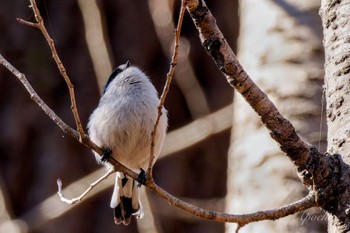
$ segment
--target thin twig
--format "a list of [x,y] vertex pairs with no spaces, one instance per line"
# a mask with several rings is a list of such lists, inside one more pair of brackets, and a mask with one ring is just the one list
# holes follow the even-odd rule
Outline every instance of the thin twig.
[[[147,179],[145,186],[156,193],[172,205],[185,211],[193,214],[201,218],[213,220],[220,222],[233,222],[238,223],[241,227],[251,222],[253,222],[271,219],[272,220],[296,213],[315,206],[315,198],[313,193],[294,203],[276,209],[264,211],[259,211],[254,213],[238,215],[232,214],[227,214],[203,209],[181,200],[173,196],[155,184],[152,179]],[[12,72],[22,83],[25,86],[31,97],[60,128],[66,133],[76,138],[78,137],[81,143],[93,149],[101,155],[102,150],[89,140],[80,140],[82,135],[68,126],[55,114],[50,112],[54,112],[41,100],[33,89],[26,80],[24,75],[17,70],[0,55],[0,63]],[[176,42],[170,70],[167,77],[167,81],[161,98],[158,110],[159,112],[156,123],[154,127],[156,129],[166,97],[177,60],[176,61],[178,42]],[[133,178],[136,179],[139,175],[122,165],[112,158],[108,161],[113,164],[117,170],[121,171]],[[176,33],[178,39],[181,28],[182,19],[184,12],[185,1],[183,0],[178,27]],[[96,185],[104,179],[101,178],[92,185]],[[152,163],[154,155],[151,153],[150,165]],[[34,9],[36,6],[34,0],[31,0],[32,4]],[[40,22],[39,14],[36,13],[36,19]],[[52,40],[47,40],[51,48],[52,44]],[[153,139],[153,143],[155,138],[155,130],[154,129]],[[154,146],[152,142],[151,151]],[[189,7],[193,7],[192,3]],[[104,177],[108,177],[107,173]],[[93,188],[91,186],[88,190]],[[242,73],[238,73],[239,76]]]
[[[271,219],[276,219],[308,209],[315,206],[315,199],[313,194],[310,194],[306,197],[294,203],[277,209],[265,211],[260,211],[255,213],[239,215],[228,214],[202,209],[175,197],[170,194],[163,189],[156,185],[152,179],[148,179],[145,184],[146,187],[153,191],[172,205],[187,212],[202,218],[213,220],[220,222],[235,222],[242,225],[249,224],[247,223]],[[78,132],[68,126],[46,105],[36,93],[26,79],[24,75],[15,68],[0,54],[0,64],[4,66],[19,79],[27,90],[31,97],[44,111],[64,132],[73,137],[79,137]],[[108,161],[113,164],[116,170],[121,171],[134,179],[138,178],[138,174],[130,170],[112,158]],[[91,145],[83,143],[84,145],[91,148]]]
[[18,22],[27,26],[33,27],[40,28],[40,27],[39,23],[37,23],[29,22],[20,18],[16,18],[16,19]]
[[[20,19],[16,19],[21,23],[25,25],[32,26],[40,29],[44,36],[52,52],[55,61],[61,74],[63,77],[68,87],[69,92],[71,101],[71,109],[73,113],[77,128],[77,132],[69,127],[69,133],[77,139],[82,144],[90,148],[96,152],[101,155],[103,150],[93,142],[90,139],[83,129],[78,112],[75,98],[74,87],[70,80],[68,76],[65,68],[59,57],[53,40],[50,36],[47,31],[42,17],[35,1],[36,0],[30,0],[31,6],[33,10],[37,23],[33,23]],[[112,157],[107,161],[114,166],[116,170],[120,170],[127,174],[131,177],[136,178],[135,173],[117,161]],[[46,113],[45,109],[49,109],[47,105],[44,110]],[[60,119],[56,114],[55,118]],[[33,92],[28,92],[32,95]]]
[[42,110],[59,126],[64,133],[68,134],[74,138],[79,140],[79,133],[75,130],[73,129],[64,122],[56,114],[39,96],[33,88],[29,82],[24,74],[19,71],[0,54],[0,64],[7,68],[10,72],[16,76],[16,77],[22,84],[25,88],[29,94],[32,100],[37,103]]
[[[103,150],[93,142],[87,136],[83,142],[80,141],[80,136],[78,132],[69,126],[49,107],[40,97],[31,85],[24,74],[19,71],[0,54],[0,64],[6,68],[20,81],[27,91],[33,101],[48,115],[50,119],[54,121],[59,128],[65,133],[71,136],[87,147],[93,150],[97,153],[101,155]],[[111,157],[108,161],[118,170],[120,170],[127,174],[131,177],[135,178],[138,176],[133,172],[117,161]]]
[[273,220],[281,218],[316,206],[314,193],[310,192],[307,196],[295,202],[275,209],[262,211],[258,211],[254,213],[246,214],[228,214],[210,210],[207,210],[193,205],[177,198],[173,196],[158,186],[152,181],[148,182],[147,181],[145,186],[156,193],[164,199],[168,201],[168,203],[178,208],[202,218],[219,222],[230,222],[239,224],[242,227],[248,223],[266,220]]
[[57,192],[59,196],[61,201],[63,202],[71,205],[81,201],[93,188],[101,182],[106,179],[112,174],[116,171],[113,170],[111,170],[109,171],[97,180],[95,182],[91,183],[88,189],[86,190],[78,197],[70,199],[65,198],[62,192],[62,183],[61,179],[59,179],[57,180],[58,192]]
[[239,233],[239,232],[242,227],[239,223],[236,228],[236,229],[235,233]]
[[74,87],[69,78],[65,68],[59,57],[53,40],[50,36],[46,28],[42,17],[38,8],[35,0],[30,0],[31,5],[30,6],[33,10],[37,23],[33,23],[26,21],[22,19],[17,19],[18,22],[28,26],[31,26],[40,29],[40,30],[44,36],[52,52],[53,57],[57,65],[59,70],[67,85],[69,91],[71,103],[71,108],[75,121],[77,129],[79,133],[80,139],[78,139],[82,142],[87,136],[85,133],[83,128],[81,122],[78,112],[76,102],[74,90]]
[[[184,97],[192,119],[197,119],[210,113],[209,104],[205,95],[205,92],[198,79],[195,73],[194,67],[191,63],[189,54],[190,46],[189,41],[181,35],[180,40],[181,45],[179,49],[178,64],[174,74],[174,78],[177,86],[180,90]],[[165,55],[171,59],[173,52],[171,49],[174,40],[173,36],[171,36],[176,26],[174,20],[168,20],[160,24],[159,21],[161,21],[163,16],[157,12],[163,12],[169,14],[169,17],[173,18],[174,14],[173,3],[169,5],[169,1],[148,0],[149,12],[150,13],[158,40]],[[167,147],[163,146],[163,150]]]
[[154,155],[155,140],[156,136],[156,132],[160,119],[162,115],[162,110],[165,103],[165,100],[170,87],[170,86],[177,63],[178,50],[179,46],[179,42],[182,24],[184,15],[186,8],[186,2],[187,1],[183,0],[182,1],[178,22],[175,32],[174,53],[173,53],[169,71],[167,75],[166,81],[162,94],[160,98],[160,102],[158,108],[158,113],[157,117],[152,133],[151,132],[152,138],[150,152],[150,156],[148,169],[147,174],[148,172],[148,179],[152,179],[153,175],[152,174],[152,167],[155,156]]

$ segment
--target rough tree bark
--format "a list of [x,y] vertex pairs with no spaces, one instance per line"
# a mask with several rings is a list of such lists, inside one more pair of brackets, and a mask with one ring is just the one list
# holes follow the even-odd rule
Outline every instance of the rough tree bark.
[[[318,15],[319,2],[315,0],[311,1],[263,1],[245,0],[240,2],[241,25],[238,56],[245,69],[257,83],[270,97],[285,117],[291,121],[300,135],[313,145],[318,146],[320,124],[323,74],[322,29],[320,19]],[[236,94],[234,108],[234,127],[232,131],[232,139],[228,162],[228,194],[226,198],[226,213],[244,213],[276,207],[289,203],[305,195],[306,188],[301,184],[291,163],[283,154],[274,141],[268,136],[268,132],[257,115],[240,96]],[[309,217],[324,214],[317,211],[308,211],[299,215],[295,215],[276,221],[266,221],[250,224],[239,231],[241,232],[324,232],[326,221],[310,221]],[[236,226],[232,224],[226,224],[226,232],[233,232]],[[321,147],[324,152],[326,142],[322,142]]]
[[[346,94],[340,97],[339,93],[347,94],[347,83],[341,84],[348,73],[349,67],[347,63],[347,56],[339,56],[341,59],[333,59],[343,52],[338,53],[337,43],[345,38],[345,42],[349,41],[343,30],[347,25],[346,15],[343,10],[346,9],[345,1],[336,0],[331,2],[325,1],[321,11],[325,28],[325,42],[327,55],[327,69],[329,69],[327,87],[327,92],[329,99],[329,109],[328,116],[334,130],[330,136],[332,145],[328,148],[332,152],[343,152],[344,160],[340,161],[336,155],[329,156],[318,153],[315,149],[310,147],[298,137],[288,120],[284,119],[260,89],[256,87],[237,61],[222,35],[217,29],[215,21],[210,14],[203,1],[198,2],[194,0],[189,2],[188,9],[199,31],[202,44],[214,59],[218,67],[225,75],[229,84],[237,89],[246,99],[257,112],[275,140],[280,144],[282,150],[291,158],[298,169],[303,182],[312,190],[316,197],[315,202],[331,214],[329,231],[336,232],[349,232],[349,208],[348,201],[349,180],[348,157],[346,153],[347,143],[346,115],[348,111],[344,106],[347,102]],[[269,198],[274,197],[281,187],[271,189]],[[303,39],[303,32],[293,36],[289,39]],[[287,132],[278,129],[279,123],[283,126],[289,126]],[[281,96],[276,95],[276,99],[286,100],[286,95]],[[216,216],[215,212],[207,214],[212,220]],[[99,226],[96,222],[96,215],[92,216],[94,225]],[[299,113],[291,113],[291,117],[303,114]],[[298,7],[291,12],[298,13]],[[271,176],[265,176],[272,182]],[[259,148],[254,151],[261,153]],[[78,230],[82,232],[81,225]],[[285,7],[286,2],[281,2]],[[344,92],[338,91],[345,88]],[[299,95],[305,98],[309,96]],[[267,102],[266,106],[261,102]],[[343,47],[341,51],[347,50]],[[338,77],[336,80],[331,77]],[[252,127],[252,122],[248,127]],[[83,218],[85,223],[87,218]],[[23,187],[20,192],[23,193]],[[95,213],[90,211],[86,213]]]
[[331,153],[340,153],[343,162],[342,169],[341,187],[339,184],[339,189],[335,191],[338,200],[335,206],[329,210],[328,221],[329,219],[328,232],[350,232],[350,206],[349,202],[350,198],[350,191],[349,187],[350,183],[349,175],[350,153],[350,142],[349,138],[350,132],[349,124],[350,100],[350,84],[349,80],[350,76],[350,58],[349,54],[350,30],[350,23],[349,19],[350,15],[350,0],[337,1],[333,0],[323,0],[321,4],[320,13],[323,24],[325,56],[325,80],[327,107],[328,139],[328,146],[327,150]]

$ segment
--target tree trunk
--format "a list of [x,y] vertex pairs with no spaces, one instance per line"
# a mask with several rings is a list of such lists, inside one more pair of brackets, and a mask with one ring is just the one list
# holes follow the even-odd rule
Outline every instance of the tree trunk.
[[349,170],[348,166],[350,162],[349,122],[350,102],[350,88],[349,75],[350,67],[349,44],[350,20],[349,22],[350,13],[349,8],[350,0],[336,1],[323,0],[321,4],[320,14],[323,22],[325,55],[326,59],[325,64],[325,80],[327,107],[328,141],[328,147],[327,151],[330,153],[339,153],[343,160],[341,185],[337,186],[342,189],[335,190],[337,196],[337,206],[333,206],[328,217],[329,222],[328,227],[329,232],[350,232],[349,205],[350,194],[349,191]]
[[[269,96],[287,119],[291,121],[301,135],[311,144],[318,146],[321,114],[323,71],[322,32],[321,24],[318,13],[319,2],[314,0],[282,1],[261,1],[245,0],[240,2],[241,26],[238,57],[246,70]],[[234,127],[232,131],[232,139],[228,162],[228,173],[226,205],[227,213],[247,213],[259,210],[272,209],[297,200],[306,194],[306,189],[297,177],[293,166],[282,153],[256,115],[238,94],[235,99],[234,112]],[[325,231],[325,221],[310,221],[323,214],[315,210],[311,210],[296,216],[292,216],[276,221],[267,221],[251,224],[243,228],[240,232],[320,232]],[[233,232],[236,226],[232,224],[226,224],[226,232]],[[325,142],[321,142],[321,150],[325,148]]]

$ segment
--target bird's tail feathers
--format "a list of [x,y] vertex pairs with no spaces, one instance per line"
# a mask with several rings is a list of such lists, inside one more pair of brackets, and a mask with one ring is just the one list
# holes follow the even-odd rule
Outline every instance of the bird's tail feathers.
[[116,179],[113,193],[110,205],[114,210],[114,220],[116,224],[122,223],[125,225],[129,225],[131,221],[131,216],[134,215],[138,218],[142,218],[144,214],[142,206],[140,200],[138,191],[137,182],[131,178],[122,173],[118,172],[116,174]]

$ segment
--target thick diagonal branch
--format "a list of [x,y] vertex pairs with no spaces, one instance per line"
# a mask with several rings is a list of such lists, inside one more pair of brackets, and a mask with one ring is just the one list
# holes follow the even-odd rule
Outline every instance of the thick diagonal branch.
[[298,165],[304,163],[307,159],[310,153],[308,144],[302,141],[295,131],[294,127],[288,120],[284,118],[267,96],[252,80],[243,68],[236,57],[217,25],[215,19],[207,7],[204,1],[200,0],[190,0],[187,8],[199,32],[200,39],[206,50],[213,59],[220,70],[225,76],[229,84],[233,87],[240,93],[256,112],[260,116],[262,121],[269,130],[271,135],[279,144],[282,150]]
[[281,149],[292,161],[297,166],[298,174],[305,185],[315,190],[319,190],[330,189],[329,184],[336,184],[338,175],[333,172],[339,170],[339,163],[335,162],[336,158],[333,156],[323,155],[314,148],[306,143],[299,137],[291,123],[281,115],[281,114],[265,93],[257,86],[242,67],[217,25],[215,19],[203,0],[187,0],[187,9],[198,31],[201,42],[210,56],[213,58],[217,66],[226,78],[227,82],[241,94],[247,102],[261,118],[263,123],[270,132],[271,137],[278,143]]
[[[196,25],[200,32],[200,36],[203,44],[213,58],[220,69],[226,76],[230,84],[236,88],[246,99],[258,113],[267,127],[271,130],[271,134],[281,147],[300,169],[301,163],[305,162],[304,168],[314,177],[314,167],[306,167],[312,164],[319,168],[323,168],[326,160],[322,160],[318,151],[312,149],[298,137],[292,125],[285,119],[281,115],[276,108],[267,97],[253,82],[244,71],[216,25],[215,20],[206,6],[204,2],[183,0],[188,4],[188,9]],[[154,183],[152,179],[147,179],[145,186],[153,191],[173,205],[179,208],[202,218],[223,222],[235,222],[242,226],[251,222],[280,218],[309,208],[317,204],[317,198],[315,202],[314,192],[311,192],[309,196],[287,206],[272,210],[255,212],[257,213],[239,215],[222,213],[203,209],[181,200],[171,195]],[[116,170],[121,171],[133,178],[136,179],[138,175],[111,158],[109,162],[113,164]],[[8,62],[0,57],[0,62],[19,78],[25,78],[25,76],[9,66]],[[80,140],[81,143],[91,148],[101,155],[102,150],[90,141]],[[81,135],[76,131],[69,127],[64,131],[79,140]],[[44,102],[32,97],[42,108],[46,112],[50,110]],[[60,120],[54,120],[59,117],[55,114],[51,114],[51,118],[59,125]],[[32,88],[26,89],[32,95],[37,95]],[[38,24],[27,23],[31,26],[39,27]],[[305,174],[306,180],[311,182],[310,177]],[[334,157],[330,156],[337,164],[338,160]],[[160,107],[164,104],[165,96],[161,102]],[[282,133],[282,128],[274,127],[275,125],[284,127]]]

